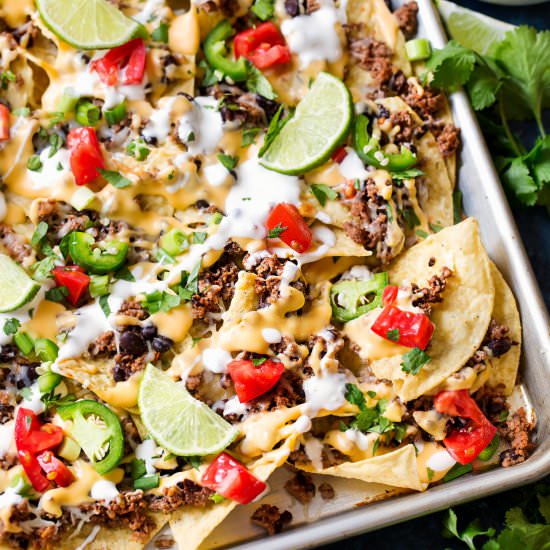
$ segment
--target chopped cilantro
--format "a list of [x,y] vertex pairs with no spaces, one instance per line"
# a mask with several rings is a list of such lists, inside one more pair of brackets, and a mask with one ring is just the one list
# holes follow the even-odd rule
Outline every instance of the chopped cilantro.
[[126,188],[132,184],[131,180],[130,180],[119,173],[119,172],[110,170],[98,169],[99,173],[114,187],[120,189]]
[[102,310],[106,317],[110,317],[111,311],[108,300],[109,296],[110,295],[106,294],[99,297],[99,304]]
[[160,25],[151,33],[151,37],[153,41],[158,42],[168,43],[168,34],[169,28],[166,23],[160,23]]
[[257,94],[269,100],[274,100],[277,96],[272,87],[269,81],[258,68],[257,68],[249,61],[247,61],[247,72],[248,74],[246,84],[249,91]]
[[338,193],[332,188],[325,184],[311,184],[310,187],[312,193],[320,204],[321,206],[325,206],[327,200],[333,200],[338,197]]
[[416,347],[402,356],[403,361],[401,362],[402,371],[412,375],[416,375],[420,372],[421,368],[431,360],[430,356],[424,351],[417,347]]
[[282,233],[288,229],[288,227],[284,226],[282,226],[280,222],[278,225],[269,231],[267,237],[270,238],[279,238]]
[[428,467],[427,468],[427,477],[429,482],[431,482],[435,473],[434,470]]
[[207,232],[193,232],[191,236],[191,240],[193,244],[201,244],[205,242],[208,236]]
[[254,366],[258,366],[264,363],[267,359],[268,358],[263,357],[261,358],[254,358],[253,357],[252,362]]
[[12,71],[8,70],[0,73],[0,85],[3,90],[6,90],[10,82],[15,82],[16,78],[15,74]]
[[118,280],[122,280],[130,282],[134,282],[135,278],[127,266],[124,266],[114,273],[114,278]]
[[151,151],[147,146],[142,137],[136,140],[129,143],[126,150],[128,154],[135,158],[138,161],[142,161],[146,160],[149,155]]
[[232,156],[222,153],[218,153],[217,157],[221,164],[229,171],[233,170],[236,167],[240,157]]
[[14,318],[8,318],[5,322],[3,328],[4,334],[10,336],[8,335],[12,335],[16,334],[21,325],[20,321],[18,319]]
[[443,228],[443,226],[439,224],[433,223],[429,223],[429,226],[432,232],[436,233],[440,232]]
[[392,209],[390,204],[387,204],[386,207],[386,211],[388,220],[391,224],[394,221]]
[[264,139],[264,142],[258,154],[259,158],[263,156],[273,141],[280,132],[284,126],[291,118],[293,114],[289,114],[286,118],[280,120],[284,110],[284,106],[281,105],[271,120]]
[[416,235],[422,238],[426,238],[428,237],[428,233],[423,230],[417,229],[415,232]]
[[400,337],[400,333],[398,328],[387,331],[386,338],[394,342],[398,342]]
[[421,176],[426,175],[423,171],[417,168],[411,168],[411,169],[399,171],[399,172],[391,172],[392,179],[396,180],[411,179]]
[[272,18],[274,14],[274,0],[255,0],[251,10],[261,21],[266,21]]
[[260,132],[262,131],[261,128],[247,128],[243,130],[242,146],[243,148],[248,146],[253,143]]
[[49,228],[48,224],[44,221],[40,221],[37,226],[31,238],[31,245],[35,248],[39,247],[46,236]]
[[48,158],[52,158],[58,151],[63,145],[65,140],[62,136],[56,133],[49,134],[48,141],[50,146],[50,150],[48,154]]
[[64,300],[69,294],[67,287],[63,286],[58,286],[50,289],[45,292],[45,298],[50,301],[55,302],[63,302]]
[[146,295],[142,303],[143,307],[151,314],[159,312],[167,312],[180,305],[181,299],[179,295],[164,291],[156,290]]

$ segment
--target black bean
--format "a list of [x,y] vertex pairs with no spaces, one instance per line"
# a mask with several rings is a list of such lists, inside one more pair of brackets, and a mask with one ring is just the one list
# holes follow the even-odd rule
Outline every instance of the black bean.
[[116,383],[117,382],[121,382],[126,380],[130,377],[129,376],[128,372],[122,367],[120,365],[116,364],[113,369],[113,377]]
[[142,329],[142,334],[144,338],[148,341],[154,340],[152,339],[157,336],[158,331],[156,326],[152,324],[151,324],[144,326]]
[[172,345],[173,345],[173,341],[169,338],[164,336],[158,336],[153,339],[152,344],[153,349],[158,352],[163,353],[169,350]]
[[133,330],[125,330],[120,337],[119,347],[121,352],[127,354],[137,356],[142,355],[147,352],[148,348],[144,338],[141,333]]

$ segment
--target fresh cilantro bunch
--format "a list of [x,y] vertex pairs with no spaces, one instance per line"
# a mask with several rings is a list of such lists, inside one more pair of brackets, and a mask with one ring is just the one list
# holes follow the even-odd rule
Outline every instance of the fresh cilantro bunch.
[[[480,121],[494,155],[497,168],[506,187],[522,203],[529,206],[536,204],[544,205],[550,210],[550,136],[546,135],[543,118],[543,110],[550,107],[550,31],[539,31],[527,26],[521,26],[506,33],[504,40],[492,44],[487,55],[483,56],[451,40],[443,49],[435,50],[426,65],[427,69],[425,80],[435,87],[454,92],[461,85],[465,86],[474,109],[478,112]],[[518,120],[535,120],[539,133],[536,141],[527,148],[511,130],[509,122]]]
[[[525,489],[525,492],[530,493],[527,498],[508,510],[505,515],[503,529],[497,534],[495,528],[483,529],[480,519],[475,519],[462,530],[458,528],[457,514],[450,508],[443,522],[443,535],[449,538],[455,537],[460,540],[471,550],[478,548],[482,550],[550,550],[550,499],[548,484],[538,484]],[[476,543],[475,538],[482,536],[486,537],[484,544]]]

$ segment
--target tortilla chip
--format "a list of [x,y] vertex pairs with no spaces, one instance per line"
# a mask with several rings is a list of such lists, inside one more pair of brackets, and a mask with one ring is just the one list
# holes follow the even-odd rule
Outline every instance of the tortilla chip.
[[347,462],[319,470],[311,465],[296,464],[296,468],[309,472],[361,480],[361,481],[378,483],[421,491],[427,488],[428,484],[421,482],[418,473],[415,448],[411,443],[401,448],[382,455],[354,462]]
[[[180,548],[187,550],[194,550],[199,547],[206,537],[213,531],[215,527],[223,521],[239,503],[229,500],[224,501],[208,509],[189,506],[175,512],[170,521],[170,525],[173,536]],[[267,480],[277,467],[283,464],[294,447],[296,436],[294,435],[287,439],[281,447],[265,454],[252,464],[246,465],[252,474],[263,481]]]
[[495,264],[491,262],[490,264],[492,277],[495,287],[495,299],[492,318],[498,323],[509,327],[509,337],[518,345],[513,345],[508,352],[497,358],[490,358],[491,370],[488,382],[489,387],[504,386],[506,396],[512,393],[516,380],[519,365],[521,350],[522,333],[520,316],[513,293]]
[[[491,275],[489,259],[481,241],[477,221],[471,217],[459,224],[443,230],[405,252],[388,270],[391,283],[404,287],[413,281],[422,288],[431,276],[438,274],[443,267],[449,267],[454,273],[447,281],[447,287],[443,294],[443,303],[434,306],[431,319],[436,328],[427,351],[431,359],[416,376],[404,373],[401,366],[402,354],[410,350],[402,348],[395,355],[395,349],[378,359],[369,362],[369,366],[378,378],[392,380],[398,396],[404,401],[415,399],[441,383],[450,375],[459,370],[479,347],[486,333],[491,317],[494,301],[495,291]],[[357,340],[359,347],[363,342]]]

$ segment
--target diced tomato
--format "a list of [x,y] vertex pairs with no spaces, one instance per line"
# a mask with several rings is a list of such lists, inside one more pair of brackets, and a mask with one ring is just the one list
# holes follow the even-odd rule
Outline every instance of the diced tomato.
[[10,135],[10,112],[7,106],[0,103],[0,141],[5,141],[9,139]]
[[382,296],[382,301],[384,305],[393,305],[397,298],[398,292],[398,287],[394,285],[389,285],[384,288]]
[[439,412],[469,420],[465,426],[454,429],[443,441],[448,452],[456,461],[463,465],[470,463],[489,445],[496,432],[496,427],[492,425],[466,390],[441,391],[434,400],[435,409]]
[[[106,55],[101,58],[94,61],[90,64],[90,69],[97,72],[102,82],[110,87],[120,83],[127,85],[141,83],[144,75],[146,62],[146,49],[145,44],[142,38],[136,38],[120,46],[110,50]],[[122,78],[119,78],[121,72]]]
[[271,22],[267,22],[259,25],[255,28],[251,28],[239,33],[235,36],[233,45],[236,58],[243,57],[248,58],[258,69],[263,69],[277,65],[288,63],[291,59],[291,54],[286,44],[284,37],[276,26]]
[[208,487],[224,497],[234,500],[242,504],[246,504],[252,501],[266,489],[266,484],[251,474],[244,465],[227,453],[223,452],[210,464],[201,479],[201,485]]
[[247,402],[265,393],[275,386],[279,380],[284,370],[284,363],[268,359],[258,365],[254,365],[252,361],[246,360],[239,360],[230,362],[227,367],[229,373],[233,381],[238,398],[241,403]]
[[42,425],[35,413],[31,410],[21,407],[18,411],[15,424],[14,435],[17,450],[24,450],[29,451],[34,454],[57,447],[63,440],[63,432],[60,427],[50,423]]
[[70,152],[70,166],[77,185],[85,185],[91,182],[100,176],[99,169],[104,169],[105,165],[102,152],[94,129],[90,127],[81,127],[71,130],[68,135],[67,142]]
[[312,240],[312,233],[309,227],[300,214],[296,206],[286,203],[278,203],[270,213],[266,221],[266,226],[269,232],[277,229],[281,230],[277,236],[289,246],[298,252],[302,253],[311,247]]
[[36,491],[43,492],[48,489],[52,488],[52,484],[42,472],[41,467],[36,457],[27,450],[18,450],[18,457],[24,471]]
[[[434,326],[429,319],[424,313],[416,313],[402,310],[392,305],[387,305],[377,318],[371,327],[371,330],[383,338],[393,341],[403,346],[414,348],[417,347],[424,350],[429,342],[434,330]],[[387,334],[397,329],[399,333],[390,338]]]
[[339,164],[344,160],[347,155],[347,152],[344,146],[341,146],[333,153],[331,157],[334,162]]
[[66,287],[68,292],[67,300],[74,306],[76,306],[88,288],[90,282],[90,278],[80,266],[60,266],[54,268],[52,271],[55,281],[57,285]]
[[66,487],[74,481],[74,477],[72,473],[64,463],[60,460],[50,451],[45,451],[37,456],[36,458],[39,464],[46,474],[46,478],[50,481],[54,481],[59,487]]

